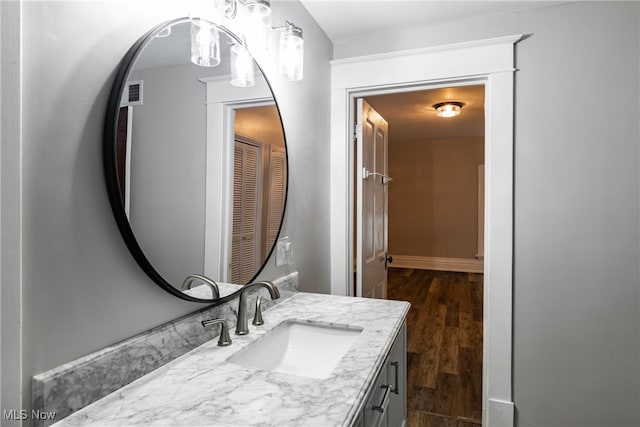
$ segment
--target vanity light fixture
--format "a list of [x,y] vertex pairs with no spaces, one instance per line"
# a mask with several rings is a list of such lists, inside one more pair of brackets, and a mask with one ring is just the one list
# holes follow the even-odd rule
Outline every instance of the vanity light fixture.
[[194,64],[205,67],[216,67],[220,62],[220,45],[219,34],[216,26],[211,22],[201,19],[191,19],[191,60]]
[[461,108],[465,105],[461,102],[450,101],[446,101],[448,102],[443,102],[432,105],[436,112],[439,117],[445,117],[445,118],[458,116],[461,112]]
[[248,0],[245,2],[244,15],[244,24],[241,28],[246,42],[253,54],[262,59],[268,57],[269,43],[269,32],[271,28],[271,12],[270,1],[264,0]]
[[[236,45],[232,57],[232,79],[241,82],[238,76],[242,73],[246,77],[249,73],[246,61],[250,61],[253,68],[252,58],[248,55],[247,50],[253,57],[263,60],[269,59],[269,38],[271,30],[281,30],[279,47],[278,68],[281,77],[289,81],[297,81],[303,78],[304,43],[302,29],[287,20],[283,27],[271,27],[271,0],[201,0],[199,7],[190,14],[192,35],[191,40],[191,61],[197,65],[211,67],[219,64],[220,60],[219,36],[216,25],[228,24],[227,28],[235,28],[238,38],[243,41],[243,46]],[[248,80],[238,86],[251,86]]]
[[249,87],[254,86],[255,82],[254,72],[254,62],[244,45],[235,44],[230,48],[231,64],[231,84],[238,87]]
[[290,81],[297,81],[303,79],[303,72],[304,42],[302,33],[302,29],[287,21],[280,36],[279,49],[279,72],[281,77]]

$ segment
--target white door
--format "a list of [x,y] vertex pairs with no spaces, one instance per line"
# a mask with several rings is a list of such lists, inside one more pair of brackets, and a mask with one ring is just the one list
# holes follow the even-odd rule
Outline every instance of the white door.
[[356,219],[356,295],[371,298],[386,298],[387,278],[387,227],[388,223],[387,206],[388,183],[390,180],[387,173],[388,131],[388,124],[364,99],[357,99],[357,123],[356,127],[357,155],[356,180],[357,182]]

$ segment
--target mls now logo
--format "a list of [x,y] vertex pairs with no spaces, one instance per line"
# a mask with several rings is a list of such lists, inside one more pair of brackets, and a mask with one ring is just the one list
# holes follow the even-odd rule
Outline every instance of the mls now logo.
[[50,411],[32,410],[30,414],[27,410],[19,410],[14,409],[10,410],[3,410],[3,419],[8,420],[24,420],[28,419],[31,414],[31,419],[42,420],[53,420],[56,416],[56,412]]

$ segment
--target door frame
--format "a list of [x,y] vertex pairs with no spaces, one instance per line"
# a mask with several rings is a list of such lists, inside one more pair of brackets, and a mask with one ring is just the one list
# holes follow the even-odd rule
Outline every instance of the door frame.
[[223,282],[228,280],[231,251],[231,237],[232,213],[233,179],[229,177],[233,169],[233,150],[235,138],[234,122],[236,109],[264,106],[276,105],[271,91],[265,79],[257,79],[254,86],[246,88],[235,87],[228,83],[228,76],[217,76],[199,79],[206,84],[206,147],[205,208],[204,275],[211,277],[216,277]]
[[509,36],[427,48],[336,60],[332,61],[331,106],[331,219],[331,294],[350,295],[353,288],[353,163],[354,99],[365,95],[414,90],[419,87],[435,88],[460,84],[485,84],[485,185],[484,301],[482,423],[491,426],[513,426],[515,412],[512,395],[512,367],[513,241],[513,160],[514,46],[523,36],[519,34]]

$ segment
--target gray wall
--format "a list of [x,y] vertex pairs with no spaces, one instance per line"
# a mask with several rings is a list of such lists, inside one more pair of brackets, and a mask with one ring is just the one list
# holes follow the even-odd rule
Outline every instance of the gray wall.
[[[29,408],[31,376],[49,369],[202,307],[198,304],[183,302],[163,291],[144,275],[127,251],[113,220],[104,185],[101,150],[103,119],[115,69],[127,49],[148,29],[162,21],[186,15],[189,10],[188,1],[165,1],[25,2],[23,22],[23,189],[23,365],[24,406]],[[285,16],[305,29],[306,75],[301,82],[272,81],[284,121],[289,150],[291,181],[284,234],[290,237],[294,245],[294,264],[276,270],[272,261],[263,276],[268,279],[298,269],[304,290],[329,292],[329,243],[320,243],[329,234],[328,191],[320,178],[328,169],[327,137],[329,122],[329,94],[331,43],[298,2],[273,2],[275,24],[282,25]]]
[[188,274],[204,274],[205,190],[206,166],[206,107],[205,102],[206,86],[197,79],[207,75],[207,68],[192,65],[176,65],[167,67],[138,70],[132,74],[130,80],[143,80],[143,104],[133,106],[131,142],[131,180],[129,221],[138,242],[153,266],[169,283],[179,287]]
[[[635,1],[621,4],[586,2],[523,13],[375,36],[334,46],[336,58],[519,33],[533,34],[517,46],[516,135],[514,395],[519,426],[638,426],[639,314],[639,162],[638,143],[639,5]],[[143,2],[25,2],[23,61],[23,320],[25,404],[29,402],[31,376],[201,307],[175,299],[154,285],[137,267],[119,237],[104,189],[100,151],[103,117],[115,67],[125,51],[146,29],[163,20],[185,15],[189,7],[178,0],[146,7]],[[293,84],[272,79],[284,120],[289,149],[291,180],[285,230],[294,243],[294,265],[276,270],[270,262],[264,278],[299,269],[303,290],[329,292],[328,189],[323,183],[328,170],[329,64],[332,46],[298,2],[274,2],[274,22],[282,23],[284,15],[305,29],[305,80]],[[617,102],[614,110],[605,107],[611,100]],[[548,108],[554,102],[567,109]]]
[[0,309],[1,313],[0,328],[0,407],[5,408],[20,408],[22,402],[18,391],[22,380],[20,373],[21,359],[21,308],[22,294],[20,286],[21,270],[20,260],[21,252],[21,161],[20,87],[21,69],[19,38],[21,33],[20,22],[20,4],[13,2],[0,2],[0,153]]
[[639,283],[639,100],[640,4],[636,2],[581,2],[520,13],[376,35],[335,45],[336,58],[522,33],[531,35],[516,46],[515,141],[514,396],[518,426],[640,426]]

